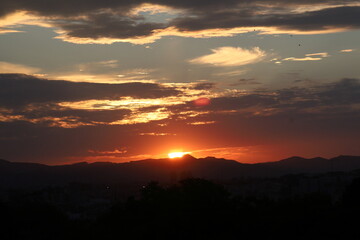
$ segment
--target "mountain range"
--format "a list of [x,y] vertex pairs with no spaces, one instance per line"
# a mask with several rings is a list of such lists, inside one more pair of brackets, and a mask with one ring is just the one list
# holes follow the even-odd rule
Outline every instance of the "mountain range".
[[61,185],[73,182],[100,184],[129,183],[140,184],[152,181],[167,182],[176,181],[182,178],[193,177],[197,177],[215,180],[223,180],[247,177],[278,177],[290,174],[312,174],[343,171],[344,172],[360,169],[360,156],[340,156],[329,159],[319,157],[313,158],[292,157],[274,162],[247,164],[221,158],[210,157],[202,158],[196,158],[190,155],[185,155],[181,158],[175,159],[162,158],[164,159],[148,159],[123,163],[101,162],[88,163],[84,162],[67,165],[62,165],[52,166],[35,163],[10,162],[5,160],[0,160],[0,188],[22,187],[23,188],[36,186]]

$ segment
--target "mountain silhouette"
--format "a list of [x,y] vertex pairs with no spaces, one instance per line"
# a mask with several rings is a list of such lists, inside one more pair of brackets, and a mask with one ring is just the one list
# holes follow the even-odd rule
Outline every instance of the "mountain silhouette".
[[293,157],[274,162],[247,164],[221,158],[210,157],[202,158],[196,158],[190,155],[184,155],[182,158],[172,159],[165,158],[161,159],[149,159],[124,163],[98,162],[91,163],[83,162],[73,164],[52,166],[36,163],[29,163],[11,162],[4,160],[0,160],[0,187],[28,187],[52,185],[60,185],[75,182],[103,184],[122,183],[137,183],[141,184],[151,181],[170,182],[175,182],[181,179],[192,177],[196,177],[217,180],[222,180],[246,177],[277,177],[290,174],[295,174],[306,173],[311,174],[341,171],[349,171],[360,169],[360,156],[339,156],[334,158],[328,159],[318,157],[312,158]]

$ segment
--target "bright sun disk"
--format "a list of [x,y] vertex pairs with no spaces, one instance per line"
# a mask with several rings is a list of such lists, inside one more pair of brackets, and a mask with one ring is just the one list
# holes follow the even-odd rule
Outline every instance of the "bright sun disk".
[[171,158],[180,158],[184,156],[185,154],[189,154],[189,152],[170,152],[172,153],[168,153],[168,157]]

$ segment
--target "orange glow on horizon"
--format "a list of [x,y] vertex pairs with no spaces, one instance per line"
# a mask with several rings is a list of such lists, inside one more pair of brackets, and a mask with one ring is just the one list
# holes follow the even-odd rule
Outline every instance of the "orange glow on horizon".
[[187,154],[190,154],[190,152],[170,152],[172,153],[168,153],[168,157],[171,159],[176,158],[180,158]]

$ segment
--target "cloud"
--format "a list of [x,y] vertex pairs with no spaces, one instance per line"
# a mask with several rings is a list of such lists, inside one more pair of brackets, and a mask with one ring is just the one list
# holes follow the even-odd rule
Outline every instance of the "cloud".
[[294,57],[290,57],[288,58],[282,59],[282,61],[318,61],[323,59],[321,57],[317,58],[311,57],[298,58]]
[[355,49],[344,49],[339,51],[342,53],[347,53],[355,51]]
[[202,122],[191,122],[187,124],[189,125],[202,125],[213,124],[217,122],[215,121],[206,121]]
[[67,128],[74,128],[84,126],[89,126],[109,124],[116,121],[119,121],[126,118],[127,116],[131,114],[131,110],[127,109],[103,110],[83,110],[60,107],[56,105],[47,104],[40,106],[33,106],[29,108],[18,110],[8,110],[0,109],[0,122],[11,122],[18,121],[26,122],[34,124],[38,126],[43,126]]
[[237,77],[243,75],[247,72],[245,69],[238,69],[233,71],[229,71],[227,68],[226,71],[218,72],[220,73],[215,73],[216,76],[223,77]]
[[255,8],[250,8],[250,6],[231,9],[226,9],[222,11],[214,11],[200,14],[195,17],[181,17],[173,20],[175,25],[180,29],[189,30],[196,30],[218,28],[252,27],[274,27],[285,30],[311,31],[318,30],[327,30],[330,28],[359,28],[360,24],[356,19],[360,11],[360,6],[347,7],[327,8],[319,10],[298,13],[294,13],[289,9],[283,8],[280,14],[278,6],[270,4],[264,7],[254,5]]
[[230,84],[230,86],[234,86],[247,85],[260,85],[261,83],[257,81],[256,80],[251,78],[252,79],[239,79],[235,82]]
[[[318,86],[319,91],[318,95],[324,104],[328,104],[329,106],[334,105],[340,105],[345,104],[343,105],[360,104],[360,79],[345,78],[340,81],[328,84],[324,86]],[[347,106],[350,107],[352,106]]]
[[196,83],[192,88],[192,89],[199,90],[209,90],[215,87],[216,83],[208,82],[202,82],[200,83]]
[[349,0],[345,1],[337,0],[316,0],[310,1],[296,0],[292,1],[282,0],[255,0],[250,3],[245,1],[225,0],[220,2],[215,0],[201,1],[195,1],[186,0],[182,1],[170,0],[165,1],[163,0],[131,1],[122,0],[116,1],[107,1],[91,0],[84,2],[76,2],[68,0],[65,0],[61,2],[51,2],[51,4],[44,4],[43,1],[35,0],[30,3],[28,1],[20,0],[2,0],[0,6],[0,16],[23,9],[40,15],[55,16],[74,16],[91,12],[101,9],[111,9],[116,12],[125,13],[130,10],[137,9],[148,8],[160,10],[167,6],[176,9],[184,9],[190,11],[201,11],[231,9],[248,6],[251,10],[251,6],[261,6],[266,3],[265,7],[276,7],[281,10],[286,7],[292,7],[298,9],[305,9],[305,11],[315,8],[316,9],[328,8],[334,6],[353,6],[358,4],[358,0]]
[[75,25],[71,22],[55,22],[54,26],[58,27],[64,32],[66,36],[70,36],[74,38],[86,38],[84,39],[90,38],[94,39],[103,38],[117,39],[136,38],[142,37],[150,35],[156,29],[162,29],[166,27],[163,23],[142,22],[142,17],[136,17],[122,16],[118,14],[112,14],[110,11],[105,13],[94,13],[89,15],[84,19],[79,19]]
[[2,30],[0,27],[0,34],[14,33],[21,32],[21,31],[14,30],[10,29],[6,29],[2,28]]
[[305,56],[309,57],[316,56],[323,57],[321,58],[329,57],[329,54],[327,52],[323,52],[321,53],[316,53],[306,54]]
[[100,70],[107,69],[111,69],[119,67],[119,61],[117,60],[104,60],[106,61],[94,62],[80,64],[77,66],[79,69],[79,71],[85,71],[87,72]]
[[212,49],[212,54],[207,55],[196,58],[188,61],[191,63],[196,64],[208,64],[221,67],[228,66],[240,66],[255,63],[261,61],[266,55],[266,53],[258,47],[255,47],[251,49],[245,49],[238,47],[237,48],[233,47],[219,47],[221,48]]
[[[302,114],[306,113],[330,115],[349,114],[356,114],[359,109],[360,99],[360,79],[342,79],[342,80],[330,83],[317,85],[310,87],[298,87],[273,90],[265,90],[243,91],[235,92],[231,93],[211,99],[211,104],[202,109],[193,109],[191,103],[177,105],[168,107],[171,112],[179,113],[188,111],[189,115],[193,114],[190,110],[195,110],[199,113],[197,116],[208,116],[220,115],[224,117],[226,115],[258,116],[263,115],[263,116],[278,115],[289,113],[298,114]],[[206,121],[202,120],[194,118],[198,121]]]
[[166,112],[155,109],[150,109],[147,111],[140,111],[139,109],[147,105],[160,104],[163,98],[178,96],[181,92],[173,87],[152,83],[139,83],[139,82],[115,84],[89,83],[42,79],[30,75],[14,74],[0,74],[0,122],[26,122],[41,126],[57,127],[64,128],[74,128],[83,126],[132,124],[141,123],[162,119],[168,116]]
[[[211,83],[196,83],[192,84],[176,83],[163,83],[165,84],[136,82],[126,83],[99,83],[77,82],[58,80],[41,79],[33,76],[20,74],[0,74],[0,122],[27,122],[41,126],[57,127],[64,128],[74,128],[84,126],[109,125],[130,125],[162,120],[170,117],[172,113],[167,110],[166,106],[176,105],[182,103],[198,98],[199,94],[209,91],[214,85]],[[108,61],[104,64],[115,64],[118,62]]]
[[[204,37],[229,36],[250,31],[255,28],[259,33],[268,34],[282,33],[305,34],[325,33],[358,29],[360,25],[358,18],[360,11],[360,5],[357,0],[342,1],[334,0],[300,1],[270,0],[238,1],[233,0],[219,1],[172,1],[155,0],[145,1],[103,1],[97,0],[74,2],[69,0],[45,4],[41,1],[6,0],[0,2],[0,32],[14,32],[21,25],[27,24],[55,28],[59,38],[69,42],[78,43],[99,43],[130,42],[136,44],[144,44],[153,42],[164,36],[179,36],[200,38]],[[165,11],[173,17],[161,22],[148,20],[143,13],[156,14]]]
[[[83,126],[108,125],[129,125],[170,119],[189,120],[193,122],[203,122],[216,121],[220,119],[211,119],[211,116],[273,116],[290,112],[300,114],[353,114],[359,110],[360,100],[360,81],[356,79],[343,79],[337,82],[300,88],[300,87],[275,90],[234,91],[212,92],[207,92],[209,86],[205,85],[196,90],[192,84],[187,90],[181,86],[174,88],[157,84],[100,84],[78,83],[39,79],[27,75],[9,74],[2,74],[0,78],[1,87],[0,94],[0,122],[24,121],[39,125],[68,128]],[[202,91],[202,97],[210,97],[212,102],[208,105],[200,108],[193,106],[192,101],[197,98]],[[253,79],[239,80],[240,84],[253,84]],[[203,115],[210,118],[202,119]]]
[[128,151],[125,149],[113,149],[115,150],[105,151],[89,150],[88,151],[88,152],[96,155],[96,156],[103,155],[122,155],[126,153]]
[[143,98],[151,99],[171,96],[175,96],[181,92],[171,87],[166,87],[159,84],[151,83],[141,83],[137,82],[117,84],[92,83],[80,82],[73,82],[57,80],[40,79],[29,75],[13,74],[0,74],[0,82],[1,86],[0,91],[0,106],[24,106],[30,104],[41,103],[79,101],[95,99],[100,100],[118,100],[124,97]]
[[131,110],[127,109],[103,110],[95,109],[97,110],[88,110],[65,108],[60,108],[56,106],[46,105],[39,108],[34,109],[34,111],[29,111],[29,109],[25,109],[25,111],[19,112],[14,112],[22,115],[28,120],[32,119],[47,118],[60,118],[76,120],[76,122],[85,123],[92,125],[95,124],[104,124],[113,122],[123,118],[127,115],[131,113]]
[[319,53],[315,53],[305,54],[305,57],[290,57],[282,59],[276,59],[278,58],[272,59],[273,62],[274,60],[276,64],[280,64],[284,61],[293,61],[297,62],[301,61],[318,61],[323,60],[321,59],[331,56],[326,52],[323,52]]
[[56,80],[63,80],[75,82],[105,83],[113,84],[114,83],[132,83],[136,82],[147,83],[155,83],[156,81],[151,75],[157,70],[155,69],[139,68],[122,70],[120,67],[121,63],[116,60],[108,60],[110,61],[105,61],[88,63],[84,63],[76,65],[68,71],[49,74],[46,74],[47,77]]
[[32,17],[25,13],[27,12],[24,11],[18,11],[14,12],[10,12],[6,14],[3,16],[2,17],[0,12],[0,34],[15,32],[20,32],[17,30],[13,30],[10,28],[18,26],[20,24],[24,24],[32,20]]
[[[126,104],[116,108],[110,105],[112,100],[94,107],[95,100],[85,109],[51,103],[33,104],[23,108],[0,107],[0,149],[3,158],[15,161],[31,161],[52,163],[71,162],[88,159],[95,155],[104,155],[103,158],[91,158],[95,160],[128,161],[131,157],[145,154],[156,155],[167,151],[180,145],[187,151],[202,149],[244,147],[243,152],[249,147],[255,147],[254,150],[272,149],[277,145],[277,151],[291,155],[301,150],[301,154],[310,153],[314,155],[358,152],[358,145],[360,93],[360,79],[342,79],[335,82],[319,84],[308,87],[296,87],[273,90],[267,89],[249,91],[227,92],[212,95],[211,104],[200,108],[193,105],[190,99],[166,105],[164,99],[145,99],[153,102],[147,106],[138,99],[137,108],[125,108]],[[1,115],[13,120],[6,121]],[[159,136],[151,133],[166,133]],[[346,137],[347,141],[336,141]],[[14,87],[20,84],[14,81]],[[230,149],[228,159],[232,157]],[[122,158],[111,157],[121,155]],[[268,160],[269,154],[264,159]],[[171,100],[171,96],[165,99]]]
[[18,73],[29,74],[33,74],[38,72],[41,70],[38,68],[32,67],[19,64],[17,64],[6,62],[0,62],[0,74],[3,73]]

